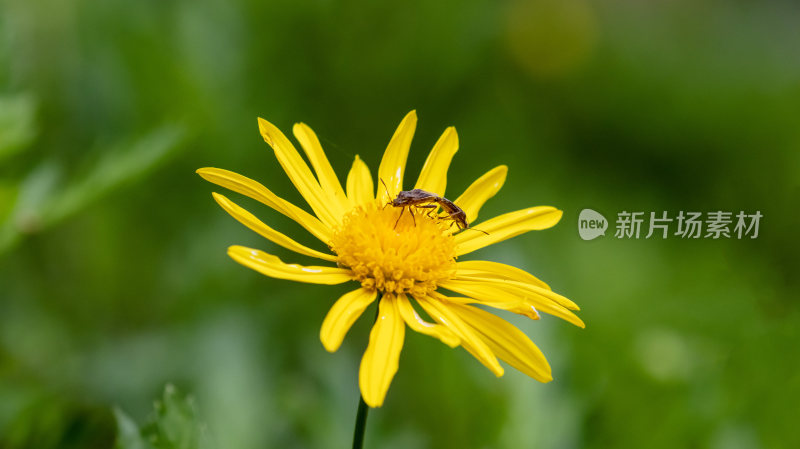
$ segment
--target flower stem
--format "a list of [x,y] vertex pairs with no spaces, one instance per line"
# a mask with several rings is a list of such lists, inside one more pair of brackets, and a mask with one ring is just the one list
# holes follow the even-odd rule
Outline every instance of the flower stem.
[[[363,398],[363,395],[359,394],[359,403],[357,411],[354,433],[353,444],[353,449],[360,449],[363,447],[363,443],[366,426],[366,421],[369,409]],[[379,295],[376,302],[376,307],[375,320],[376,322],[379,316],[381,294]]]
[[366,421],[369,409],[369,408],[364,401],[362,396],[360,396],[356,419],[353,443],[353,449],[361,449],[363,446],[363,442],[366,425]]

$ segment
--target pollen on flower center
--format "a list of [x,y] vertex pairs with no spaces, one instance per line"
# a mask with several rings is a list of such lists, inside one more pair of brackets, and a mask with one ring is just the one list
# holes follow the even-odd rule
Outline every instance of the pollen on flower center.
[[449,223],[440,219],[434,213],[430,216],[416,208],[413,217],[408,208],[401,216],[401,208],[381,205],[377,202],[355,208],[343,218],[342,224],[334,230],[330,248],[337,254],[339,266],[350,268],[363,287],[369,290],[377,290],[383,293],[408,294],[421,297],[436,289],[438,282],[450,278],[455,270],[455,251],[453,237],[447,232]]

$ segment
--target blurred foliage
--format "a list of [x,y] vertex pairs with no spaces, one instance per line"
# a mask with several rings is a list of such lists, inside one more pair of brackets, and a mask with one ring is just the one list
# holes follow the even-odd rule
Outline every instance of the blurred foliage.
[[0,135],[2,138],[0,141],[0,162],[26,147],[33,138],[35,134],[33,121],[34,119],[34,101],[29,96],[21,95],[0,97]]
[[116,449],[203,449],[212,447],[204,425],[199,423],[195,404],[191,398],[182,396],[171,384],[166,386],[162,400],[155,403],[155,412],[141,430],[132,419],[119,409],[114,409],[118,430]]
[[[325,352],[317,337],[326,310],[348,287],[309,286],[265,278],[228,260],[225,247],[242,243],[271,252],[290,262],[310,263],[265,241],[219,210],[195,168],[218,166],[255,178],[289,201],[304,204],[257,132],[257,115],[288,132],[295,121],[311,125],[342,179],[357,153],[375,170],[394,128],[406,112],[417,108],[420,120],[409,161],[409,179],[416,174],[435,140],[448,124],[458,127],[461,149],[450,168],[447,197],[454,197],[491,166],[510,165],[506,187],[486,207],[484,217],[537,204],[551,204],[566,211],[559,226],[483,250],[474,257],[506,262],[533,272],[582,306],[585,331],[548,317],[534,323],[509,316],[546,352],[556,380],[543,386],[512,370],[499,380],[465,353],[410,332],[385,406],[369,414],[366,447],[711,448],[800,448],[795,409],[800,397],[798,282],[800,165],[800,8],[793,2],[514,0],[506,2],[368,2],[217,0],[123,1],[1,0],[0,5],[0,448],[112,447],[116,438],[133,435],[169,381],[196,397],[216,446],[227,448],[324,448],[349,444],[357,401],[357,366],[368,337],[369,319],[358,322],[336,355]],[[576,214],[588,206],[612,218],[620,211],[762,211],[760,238],[753,240],[579,240]],[[325,249],[286,218],[244,198],[241,204],[274,227],[317,249]],[[180,429],[195,429],[193,412],[178,398],[151,430],[174,419]]]
[[63,166],[51,160],[44,161],[34,168],[15,188],[16,198],[10,195],[4,203],[8,210],[0,215],[5,221],[0,228],[0,254],[12,246],[22,235],[39,232],[79,211],[121,184],[133,180],[152,169],[175,149],[182,133],[178,127],[164,127],[147,134],[131,144],[121,144],[102,153],[90,169],[78,174],[72,182],[63,180]]

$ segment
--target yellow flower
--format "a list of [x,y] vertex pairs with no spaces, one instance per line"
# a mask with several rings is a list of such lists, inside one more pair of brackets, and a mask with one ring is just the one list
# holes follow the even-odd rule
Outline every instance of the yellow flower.
[[[330,248],[329,254],[312,249],[273,229],[221,194],[213,193],[215,200],[232,216],[267,239],[294,252],[337,264],[333,266],[304,266],[284,263],[277,257],[255,249],[232,245],[227,252],[238,263],[271,277],[315,284],[338,284],[355,281],[361,286],[336,300],[322,323],[320,338],[326,350],[336,352],[349,328],[372,302],[379,298],[378,315],[360,365],[359,384],[364,401],[371,407],[380,407],[397,368],[406,328],[437,338],[450,347],[462,346],[499,377],[504,372],[498,358],[542,383],[552,380],[550,367],[540,350],[516,327],[475,305],[507,310],[539,320],[539,310],[583,327],[583,323],[573,312],[578,306],[529,273],[509,265],[486,261],[456,261],[457,257],[531,230],[547,229],[559,221],[563,212],[548,206],[533,207],[501,215],[459,232],[445,213],[414,207],[405,209],[387,204],[402,190],[405,166],[417,119],[413,110],[400,123],[381,160],[376,184],[364,162],[357,155],[343,187],[329,163],[314,132],[306,124],[295,124],[293,131],[313,169],[314,173],[284,134],[269,122],[259,118],[259,129],[288,176],[313,211],[313,215],[279,197],[258,182],[232,172],[216,168],[203,168],[197,171],[206,180],[259,201],[294,220]],[[447,127],[429,155],[414,187],[444,197],[449,164],[459,146],[456,130]],[[507,166],[498,166],[476,180],[454,203],[463,210],[470,225],[475,221],[483,204],[498,192],[506,178]],[[421,317],[417,309],[423,310],[430,319]],[[441,293],[442,288],[461,296]]]

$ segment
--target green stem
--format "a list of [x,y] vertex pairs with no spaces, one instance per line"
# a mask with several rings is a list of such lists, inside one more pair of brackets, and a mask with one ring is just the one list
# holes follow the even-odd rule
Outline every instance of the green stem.
[[[359,403],[357,411],[354,433],[353,444],[353,449],[360,449],[363,447],[363,443],[366,426],[366,421],[369,409],[363,398],[363,395],[359,394]],[[381,295],[379,295],[376,302],[377,303],[375,317],[375,323],[379,316],[380,303]]]
[[361,449],[363,446],[363,441],[365,432],[367,415],[368,415],[369,408],[364,401],[362,396],[360,396],[356,419],[353,443],[353,449]]

